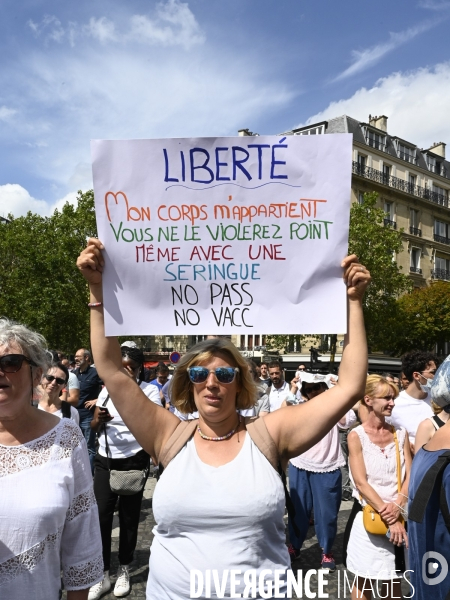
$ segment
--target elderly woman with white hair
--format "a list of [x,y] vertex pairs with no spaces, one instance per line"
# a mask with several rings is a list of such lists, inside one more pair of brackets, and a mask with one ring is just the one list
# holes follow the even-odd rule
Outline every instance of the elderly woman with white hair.
[[[321,566],[333,572],[336,567],[332,549],[337,533],[337,519],[342,496],[342,476],[340,467],[346,464],[340,445],[339,428],[346,429],[357,419],[355,413],[350,409],[328,433],[310,449],[289,461],[289,476],[290,494],[295,510],[295,519],[289,518],[289,536],[290,542],[288,549],[292,563],[299,557],[301,548],[306,538],[313,506],[316,534],[322,551]],[[328,390],[326,377],[318,374],[302,373],[301,396],[307,402]],[[288,404],[298,404],[298,400],[292,397]]]
[[86,443],[79,428],[72,419],[61,418],[44,410],[38,410],[32,405],[33,389],[40,383],[43,372],[48,374],[51,360],[43,337],[22,325],[4,318],[0,320],[0,576],[0,598],[13,600],[56,600],[60,597],[61,571],[68,600],[86,600],[89,588],[103,577],[103,564],[97,506],[94,495]]

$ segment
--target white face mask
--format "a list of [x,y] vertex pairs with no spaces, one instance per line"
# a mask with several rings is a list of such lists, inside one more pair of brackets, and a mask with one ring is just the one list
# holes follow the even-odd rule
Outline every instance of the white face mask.
[[[426,379],[426,383],[424,384],[420,383],[420,380],[419,383],[420,387],[423,392],[429,394],[431,389],[431,385],[433,381],[433,379]],[[422,375],[420,376],[424,378],[424,376]]]

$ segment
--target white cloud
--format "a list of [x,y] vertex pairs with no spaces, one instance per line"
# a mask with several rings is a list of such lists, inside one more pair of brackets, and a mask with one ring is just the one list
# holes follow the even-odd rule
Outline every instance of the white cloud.
[[104,43],[117,40],[117,35],[115,29],[115,23],[105,17],[103,17],[96,19],[92,17],[89,22],[89,24],[83,26],[83,31],[86,35],[98,40],[99,42]]
[[352,51],[352,55],[353,61],[351,65],[336,77],[333,80],[333,82],[348,78],[369,68],[380,61],[385,55],[415,38],[415,37],[437,25],[441,21],[433,20],[421,24],[401,32],[390,32],[388,41],[384,42],[363,50],[356,50]]
[[447,0],[422,0],[418,3],[420,7],[425,9],[437,11],[445,11],[450,9],[450,2]]
[[67,201],[74,206],[77,204],[76,197],[77,199],[77,192],[71,192],[62,198],[51,204],[33,197],[29,193],[25,188],[18,184],[6,184],[0,186],[0,216],[6,217],[11,214],[15,217],[25,216],[28,211],[39,214],[43,216],[48,216],[52,214],[55,209],[61,210]]
[[168,46],[181,46],[188,49],[205,41],[205,37],[194,15],[187,4],[178,0],[167,0],[158,4],[153,18],[146,15],[132,15],[128,21],[128,26],[118,28],[114,22],[104,16],[99,18],[91,17],[87,24],[81,25],[71,21],[64,27],[56,15],[46,15],[40,23],[36,23],[31,20],[27,22],[36,37],[43,37],[46,43],[53,41],[59,43],[67,40],[71,46],[75,45],[77,39],[83,37],[91,38],[103,44],[110,42],[119,42],[123,44],[131,44],[135,43]]
[[324,110],[307,119],[307,124],[318,122],[345,114],[363,122],[367,122],[369,113],[388,116],[388,131],[392,134],[403,138],[421,147],[428,148],[435,142],[442,141],[450,144],[450,122],[448,118],[448,99],[450,95],[450,61],[428,68],[423,68],[405,73],[394,73],[377,81],[371,89],[362,88],[349,98],[333,102]]
[[15,115],[17,111],[13,109],[9,108],[5,106],[0,106],[0,121],[9,121],[11,117]]

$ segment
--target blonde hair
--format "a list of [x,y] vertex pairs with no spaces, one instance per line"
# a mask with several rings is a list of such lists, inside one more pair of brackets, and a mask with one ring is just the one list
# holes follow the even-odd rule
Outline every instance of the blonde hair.
[[257,389],[247,363],[235,346],[228,339],[216,338],[202,341],[194,346],[191,350],[184,355],[178,364],[169,385],[169,395],[171,399],[171,404],[182,413],[187,414],[197,410],[194,399],[193,384],[189,379],[188,370],[190,366],[197,366],[214,358],[221,354],[225,356],[230,365],[238,367],[239,371],[236,376],[239,391],[236,397],[236,409],[242,410],[251,408],[255,405],[257,397]]
[[434,414],[436,415],[440,414],[443,410],[443,408],[437,404],[432,400],[431,403],[431,407],[432,409]]
[[[375,397],[376,393],[380,393],[386,396],[391,390],[394,394],[395,399],[399,395],[399,390],[396,384],[388,381],[380,375],[372,374],[367,377],[365,391],[364,396],[361,400],[361,404],[369,408],[365,401],[365,396]],[[380,391],[377,390],[381,387]]]

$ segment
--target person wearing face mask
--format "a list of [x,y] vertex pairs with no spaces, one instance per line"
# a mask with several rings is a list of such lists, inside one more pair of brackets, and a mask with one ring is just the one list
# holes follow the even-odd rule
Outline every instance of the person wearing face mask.
[[406,389],[401,392],[396,400],[392,415],[387,421],[396,428],[403,427],[407,430],[410,439],[411,449],[414,454],[414,448],[416,433],[420,423],[424,420],[433,416],[433,411],[431,407],[431,398],[429,392],[432,381],[438,365],[438,360],[436,356],[430,352],[420,351],[413,351],[406,354],[402,357],[402,371],[406,377],[410,382]]

